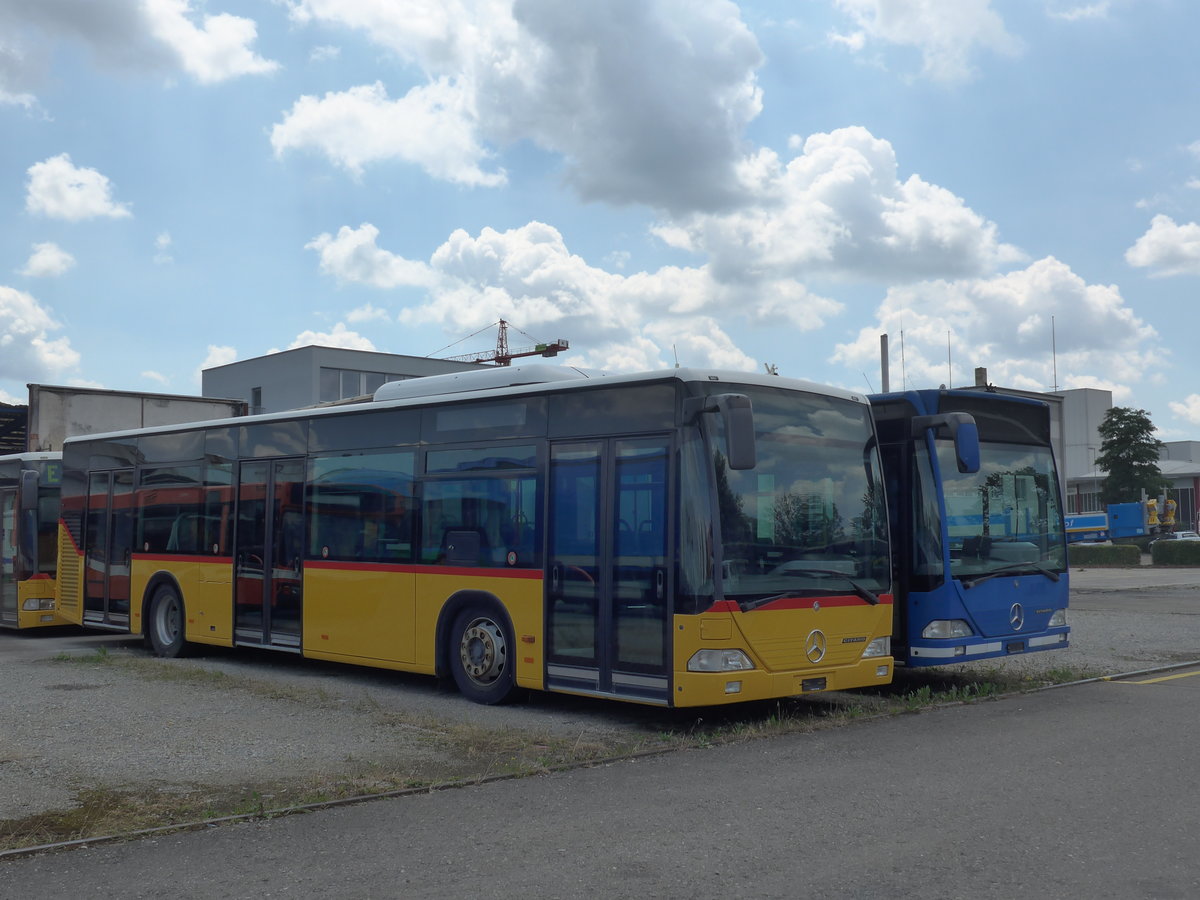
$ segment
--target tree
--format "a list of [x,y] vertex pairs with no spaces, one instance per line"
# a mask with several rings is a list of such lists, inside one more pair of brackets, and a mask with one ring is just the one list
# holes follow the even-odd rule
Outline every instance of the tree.
[[1147,497],[1154,497],[1170,486],[1158,467],[1159,451],[1164,444],[1154,436],[1154,427],[1146,411],[1123,407],[1110,408],[1098,428],[1102,441],[1096,467],[1108,474],[1101,486],[1102,501],[1106,504],[1141,500],[1143,490]]

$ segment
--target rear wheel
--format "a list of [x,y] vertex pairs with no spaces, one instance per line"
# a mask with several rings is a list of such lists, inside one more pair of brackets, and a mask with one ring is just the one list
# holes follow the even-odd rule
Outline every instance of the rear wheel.
[[468,607],[456,617],[451,633],[449,650],[450,666],[456,683],[461,693],[472,701],[489,705],[502,703],[512,699],[516,692],[512,639],[501,617],[490,610],[479,607]]
[[151,601],[148,622],[148,635],[151,648],[157,656],[171,658],[179,657],[184,654],[185,647],[184,632],[184,608],[182,599],[174,588],[169,586],[162,586],[156,590]]

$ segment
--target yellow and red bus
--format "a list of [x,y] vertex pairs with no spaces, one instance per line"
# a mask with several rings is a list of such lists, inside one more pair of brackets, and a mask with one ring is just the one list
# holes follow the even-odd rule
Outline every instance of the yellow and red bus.
[[61,454],[45,452],[0,456],[0,628],[20,629],[69,624],[56,612],[56,538],[58,529],[61,470]]
[[778,377],[690,370],[594,377],[568,367],[523,365],[388,383],[367,403],[67,439],[63,455],[63,525],[60,531],[60,603],[65,614],[83,625],[141,633],[157,654],[170,658],[198,645],[246,646],[452,678],[463,694],[480,703],[502,702],[521,689],[559,691],[670,706],[705,705],[883,684],[892,678],[890,569],[885,501],[870,406],[860,395]]

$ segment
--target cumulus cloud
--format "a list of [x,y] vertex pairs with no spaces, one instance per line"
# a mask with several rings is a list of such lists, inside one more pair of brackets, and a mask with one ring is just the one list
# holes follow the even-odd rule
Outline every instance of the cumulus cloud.
[[1126,251],[1125,258],[1130,265],[1141,268],[1149,268],[1151,277],[1163,277],[1190,274],[1195,275],[1200,274],[1200,224],[1193,222],[1180,225],[1167,215],[1161,214],[1153,218],[1149,230],[1144,234]]
[[418,164],[431,176],[455,183],[480,186],[496,186],[506,182],[504,171],[486,172],[480,165],[490,154],[479,142],[466,94],[461,87],[444,78],[430,84],[413,88],[405,97],[392,101],[381,83],[355,87],[343,92],[328,92],[324,97],[302,96],[271,132],[271,143],[277,157],[291,149],[313,149],[323,153],[334,163],[358,176],[367,164],[392,159]]
[[[1146,350],[1158,337],[1155,331],[1131,311],[1115,286],[1089,285],[1061,261],[1048,256],[1023,269],[996,276],[955,281],[936,280],[890,289],[877,312],[877,324],[862,329],[855,341],[837,345],[832,359],[858,370],[877,366],[880,333],[889,333],[893,379],[912,385],[973,383],[973,368],[987,366],[990,381],[1028,390],[1050,389],[1057,366],[1059,385],[1080,386],[1079,378],[1102,371],[1116,384],[1142,380],[1158,358]],[[897,370],[902,336],[903,372]]]
[[56,45],[65,41],[84,45],[99,64],[114,69],[169,72],[181,69],[203,84],[245,75],[269,73],[279,67],[277,63],[261,58],[251,48],[258,30],[253,20],[222,13],[201,16],[199,26],[193,21],[199,15],[188,0],[46,0],[0,3],[0,103],[17,103],[29,107],[36,104],[36,91],[51,70]]
[[361,86],[320,98],[303,96],[271,134],[276,152],[304,146],[324,153],[336,164],[353,171],[391,157],[419,165],[435,177],[476,185],[503,184],[503,172],[485,170],[493,148],[528,140],[565,158],[564,176],[583,198],[619,203],[641,202],[673,210],[723,207],[742,199],[736,168],[745,153],[741,133],[762,107],[755,73],[764,57],[735,5],[727,0],[626,0],[587,4],[563,4],[555,0],[460,0],[406,4],[403,8],[370,0],[295,0],[291,14],[300,23],[355,28],[421,72],[423,80],[399,99],[390,100],[381,84]]
[[1111,0],[1100,0],[1100,2],[1082,5],[1070,5],[1060,8],[1053,5],[1046,11],[1051,18],[1069,22],[1106,19],[1111,11]]
[[[425,301],[400,311],[399,322],[412,325],[437,324],[453,335],[473,332],[503,317],[546,339],[565,337],[572,343],[572,363],[614,370],[650,369],[669,364],[677,353],[686,363],[746,370],[757,367],[717,322],[732,310],[745,324],[778,327],[782,320],[798,330],[810,330],[842,308],[835,302],[811,293],[792,281],[771,282],[749,291],[715,281],[706,267],[664,267],[656,271],[614,275],[570,252],[559,232],[549,225],[533,222],[505,232],[484,228],[476,237],[458,229],[424,262],[408,260],[377,246],[378,230],[369,224],[340,230],[337,239],[325,234],[307,245],[321,254],[321,270],[341,280],[383,288],[421,283],[428,291]],[[382,311],[370,305],[355,311],[352,322],[387,317]]]
[[765,277],[806,279],[818,274],[870,280],[907,280],[987,274],[1024,256],[1017,248],[999,242],[997,227],[970,209],[959,197],[914,175],[901,181],[893,146],[859,126],[807,137],[800,154],[785,163],[768,150],[745,167],[745,181],[753,186],[757,203],[727,214],[693,214],[659,226],[655,233],[668,244],[707,256],[717,280],[750,283]]
[[33,251],[29,259],[18,273],[30,277],[54,277],[62,275],[76,264],[75,258],[52,242],[33,244]]
[[108,178],[94,169],[73,166],[69,154],[64,153],[33,165],[27,171],[29,178],[27,185],[26,211],[68,221],[78,221],[98,217],[120,218],[132,215],[127,205],[116,202],[112,196],[112,187]]
[[32,295],[0,284],[0,378],[20,380],[26,382],[55,377],[78,366],[80,358],[66,337],[52,338],[51,334],[63,327]]
[[1200,425],[1200,394],[1189,394],[1182,402],[1171,401],[1168,405],[1173,414],[1178,418],[1192,425]]
[[193,380],[196,385],[202,385],[202,374],[203,370],[228,364],[236,361],[238,355],[235,348],[225,345],[211,345],[207,346],[205,358],[193,372]]
[[1001,18],[991,7],[991,0],[958,0],[948,3],[943,0],[835,0],[835,5],[850,17],[858,29],[842,37],[841,43],[853,50],[861,49],[870,40],[917,49],[922,57],[922,75],[936,81],[949,83],[967,81],[974,75],[973,57],[979,49],[1011,57],[1020,52],[1021,43],[1007,31]]
[[340,282],[365,284],[380,288],[390,288],[402,286],[429,286],[435,277],[425,263],[411,261],[376,246],[379,229],[369,223],[363,223],[357,230],[343,225],[335,236],[325,232],[310,241],[304,248],[314,250],[319,254],[321,271],[337,278]]
[[178,55],[182,68],[202,84],[219,82],[243,75],[271,73],[279,68],[279,63],[259,57],[250,48],[258,36],[255,21],[225,13],[203,16],[202,26],[197,26],[190,18],[193,14],[189,0],[143,0],[142,9],[151,33]]
[[369,339],[349,329],[342,323],[337,323],[330,332],[319,332],[311,330],[306,330],[297,336],[286,349],[293,349],[309,346],[319,346],[371,351],[375,351],[376,347]]

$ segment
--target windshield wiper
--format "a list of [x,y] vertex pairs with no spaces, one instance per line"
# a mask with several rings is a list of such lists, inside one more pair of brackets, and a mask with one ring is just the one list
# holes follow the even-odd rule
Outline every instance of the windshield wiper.
[[1039,562],[1024,562],[1009,564],[986,573],[960,576],[959,579],[966,590],[984,581],[1008,574],[1040,574],[1055,582],[1060,581],[1060,574]]
[[[854,593],[871,605],[878,605],[881,599],[870,590],[846,574],[836,570],[817,568],[797,568],[788,570],[785,574],[789,576],[796,575],[806,576],[810,575],[838,577],[851,586]],[[777,600],[795,596],[791,591],[759,599],[739,602],[743,612],[752,610]]]

